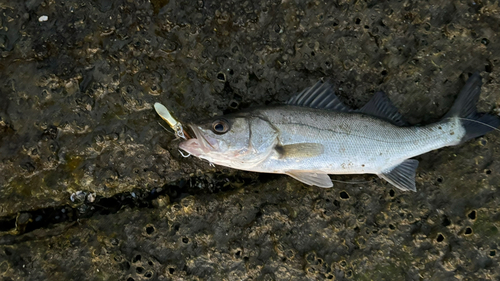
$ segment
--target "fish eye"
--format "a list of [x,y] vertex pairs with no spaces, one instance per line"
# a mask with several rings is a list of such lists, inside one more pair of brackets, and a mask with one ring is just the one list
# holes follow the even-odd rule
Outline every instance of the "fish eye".
[[216,119],[212,124],[212,131],[217,134],[223,134],[230,130],[230,127],[229,122],[224,119]]

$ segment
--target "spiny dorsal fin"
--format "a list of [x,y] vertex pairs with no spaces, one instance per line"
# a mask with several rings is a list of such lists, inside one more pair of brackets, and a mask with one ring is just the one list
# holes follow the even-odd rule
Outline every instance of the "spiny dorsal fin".
[[396,125],[400,126],[404,126],[408,125],[404,120],[401,114],[399,113],[397,108],[393,105],[384,92],[377,92],[374,96],[366,105],[361,108],[358,112],[373,116],[390,122]]
[[318,81],[314,86],[304,89],[303,91],[289,99],[285,104],[290,105],[308,107],[322,109],[326,109],[345,112],[352,112],[353,110],[343,104],[334,93],[333,87],[327,82]]
[[294,170],[290,170],[292,171],[286,171],[286,174],[308,185],[312,185],[320,187],[327,188],[333,187],[333,184],[328,174],[314,172],[306,171]]
[[416,169],[418,166],[418,160],[412,159],[407,159],[401,163],[389,169],[383,171],[379,176],[403,191],[416,191],[415,181],[415,177]]

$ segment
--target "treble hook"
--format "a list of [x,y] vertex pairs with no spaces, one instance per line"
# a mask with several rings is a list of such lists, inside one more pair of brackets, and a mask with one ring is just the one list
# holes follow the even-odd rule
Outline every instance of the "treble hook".
[[186,158],[190,156],[192,155],[190,153],[186,154],[185,154],[180,150],[178,150],[182,157]]

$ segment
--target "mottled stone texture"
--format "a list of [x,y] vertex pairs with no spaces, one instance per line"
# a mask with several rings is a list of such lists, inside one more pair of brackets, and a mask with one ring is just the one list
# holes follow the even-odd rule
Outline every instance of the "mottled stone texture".
[[500,280],[499,256],[500,238],[500,133],[496,132],[456,147],[433,151],[418,158],[417,193],[403,193],[372,175],[331,177],[357,184],[335,183],[334,189],[309,188],[285,176],[254,174],[210,166],[198,159],[180,157],[173,134],[164,131],[151,105],[161,101],[184,122],[256,106],[277,104],[323,77],[335,83],[339,97],[352,107],[362,106],[377,90],[384,90],[410,123],[423,124],[436,121],[448,110],[469,74],[479,70],[484,80],[483,90],[478,106],[480,111],[498,114],[500,106],[500,8],[497,1],[369,1],[216,1],[156,0],[98,1],[9,0],[0,3],[0,280],[452,280]]

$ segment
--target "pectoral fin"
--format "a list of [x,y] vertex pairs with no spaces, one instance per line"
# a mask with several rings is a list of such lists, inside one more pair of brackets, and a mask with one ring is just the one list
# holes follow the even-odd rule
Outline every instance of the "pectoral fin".
[[324,148],[322,144],[316,143],[296,143],[298,144],[280,145],[276,145],[275,150],[277,151],[281,158],[309,158],[314,157],[320,155],[324,152]]
[[379,176],[403,191],[416,191],[415,181],[415,177],[416,169],[418,166],[418,160],[411,159],[407,159],[401,163],[389,169],[384,170]]
[[292,177],[297,180],[302,182],[308,185],[312,185],[325,188],[329,188],[333,186],[333,184],[330,178],[327,174],[311,172],[309,171],[301,171],[293,170],[291,171],[287,171],[286,174]]

